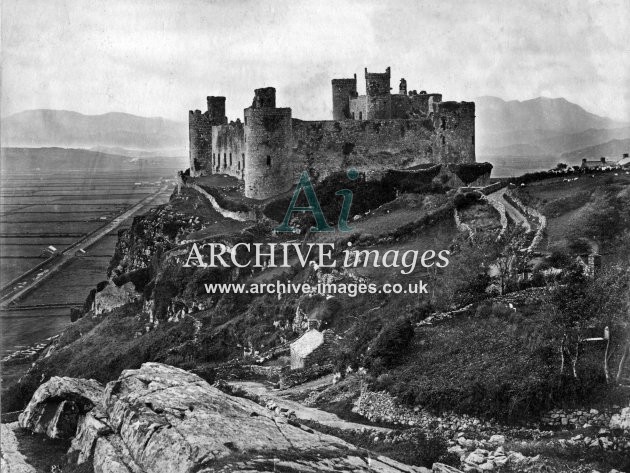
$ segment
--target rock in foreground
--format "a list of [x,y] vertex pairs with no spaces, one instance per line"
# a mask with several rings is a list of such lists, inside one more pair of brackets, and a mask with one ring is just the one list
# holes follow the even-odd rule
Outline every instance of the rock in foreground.
[[52,438],[72,438],[75,434],[79,420],[83,416],[101,401],[104,388],[97,381],[64,377],[53,377],[37,389],[27,407],[19,417],[19,425],[34,432],[44,434]]
[[[178,473],[222,471],[265,471],[304,472],[313,471],[428,472],[424,468],[408,466],[384,457],[375,457],[337,438],[291,424],[284,417],[276,417],[265,408],[249,400],[230,396],[211,386],[199,377],[180,369],[156,363],[145,363],[140,369],[124,371],[118,380],[109,383],[99,399],[85,412],[80,415],[69,457],[78,463],[92,462],[95,473]],[[38,390],[26,411],[41,412],[40,406],[48,404],[42,393],[50,393],[49,403],[54,403],[55,393],[60,391],[47,384],[59,385],[59,380],[54,378]],[[45,422],[29,422],[36,416],[28,414],[20,422],[27,427],[50,425]],[[73,380],[84,396],[87,382],[90,386],[93,381]]]

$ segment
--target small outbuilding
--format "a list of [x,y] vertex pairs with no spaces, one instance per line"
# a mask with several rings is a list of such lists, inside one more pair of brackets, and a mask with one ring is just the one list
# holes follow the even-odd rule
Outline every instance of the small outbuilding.
[[312,328],[305,332],[302,336],[290,344],[291,369],[307,368],[317,364],[321,365],[330,361],[331,355],[331,349],[335,342],[335,335],[333,331],[329,330],[322,331]]
[[608,164],[605,157],[601,157],[600,160],[588,160],[585,158],[582,159],[581,169],[593,169],[602,168],[608,166]]

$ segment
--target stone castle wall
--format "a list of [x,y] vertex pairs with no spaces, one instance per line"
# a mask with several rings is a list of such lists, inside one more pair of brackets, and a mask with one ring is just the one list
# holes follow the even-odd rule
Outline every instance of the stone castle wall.
[[245,143],[244,139],[245,135],[243,124],[239,121],[225,125],[213,126],[212,131],[212,172],[226,174],[242,179],[245,162]]
[[[263,200],[293,189],[301,172],[308,170],[315,179],[320,179],[334,172],[355,168],[361,171],[370,171],[382,169],[400,169],[428,163],[475,163],[475,108],[472,102],[441,102],[442,94],[411,93],[391,95],[390,90],[390,71],[388,67],[385,73],[366,73],[366,96],[356,96],[356,79],[334,79],[332,83],[334,120],[318,121],[304,121],[291,118],[291,108],[276,108],[275,88],[256,89],[252,106],[244,111],[245,123],[239,121],[226,124],[224,97],[208,97],[208,112],[190,112],[190,167],[192,176],[214,173],[227,174],[244,180],[246,197]],[[406,82],[402,80],[401,90],[406,91]]]

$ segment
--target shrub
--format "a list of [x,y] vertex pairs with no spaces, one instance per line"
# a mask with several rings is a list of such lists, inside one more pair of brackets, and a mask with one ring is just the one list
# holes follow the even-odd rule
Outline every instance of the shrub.
[[454,204],[457,209],[462,209],[467,207],[476,202],[481,198],[481,193],[474,191],[468,191],[470,192],[460,193],[456,194],[454,200]]
[[378,335],[373,341],[369,347],[368,362],[371,366],[374,372],[378,372],[385,368],[390,367],[404,354],[410,343],[414,334],[414,328],[408,317],[402,317],[390,323],[385,325]]

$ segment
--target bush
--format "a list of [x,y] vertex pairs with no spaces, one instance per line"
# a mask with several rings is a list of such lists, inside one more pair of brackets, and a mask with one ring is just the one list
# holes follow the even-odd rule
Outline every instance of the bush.
[[373,371],[378,372],[382,369],[393,366],[406,351],[414,335],[414,328],[408,317],[402,317],[386,325],[385,325],[378,335],[371,344],[369,348],[367,363],[372,367]]
[[456,194],[454,200],[454,204],[457,209],[463,209],[480,200],[481,196],[480,192],[472,191],[468,191],[470,192],[460,193]]

